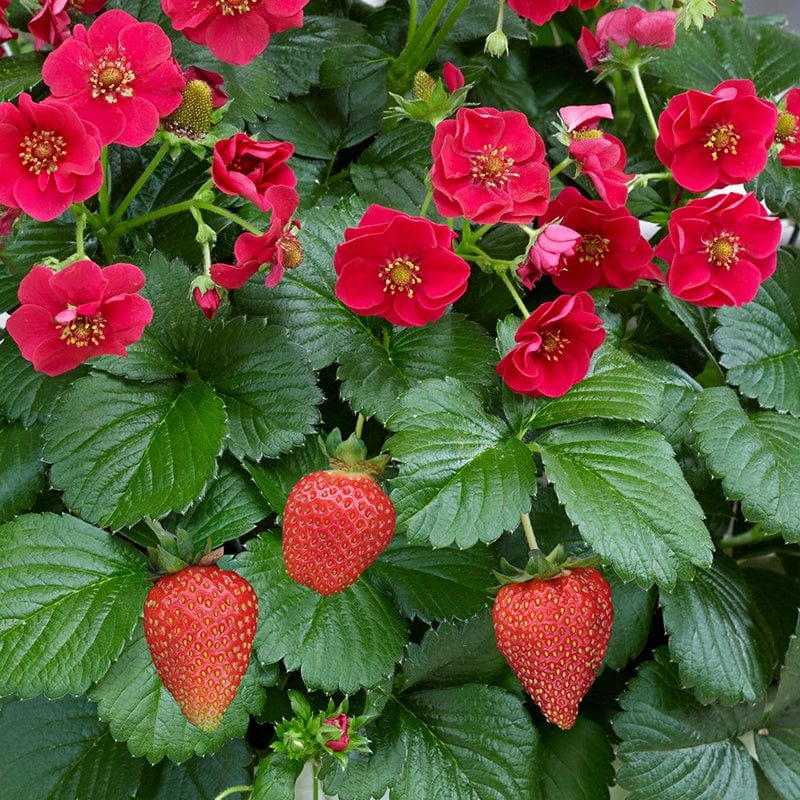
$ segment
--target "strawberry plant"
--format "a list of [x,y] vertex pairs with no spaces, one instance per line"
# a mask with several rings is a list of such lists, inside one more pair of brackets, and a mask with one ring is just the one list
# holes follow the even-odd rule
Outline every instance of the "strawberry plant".
[[4,796],[43,800],[306,800],[300,786],[345,800],[607,800],[795,800],[800,794],[800,647],[798,643],[800,508],[800,172],[800,38],[775,17],[747,17],[740,0],[455,0],[363,2],[247,0],[0,0],[0,762]]

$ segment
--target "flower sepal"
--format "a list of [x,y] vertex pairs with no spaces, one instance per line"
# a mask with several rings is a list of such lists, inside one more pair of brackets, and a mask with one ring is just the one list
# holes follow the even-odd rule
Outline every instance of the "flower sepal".
[[384,113],[385,118],[395,120],[408,119],[421,122],[427,122],[435,127],[442,120],[452,116],[462,107],[476,105],[466,102],[467,94],[475,84],[469,83],[456,89],[452,92],[448,92],[442,79],[436,79],[431,90],[426,96],[408,98],[389,92],[390,96],[394,101],[394,105],[389,107]]

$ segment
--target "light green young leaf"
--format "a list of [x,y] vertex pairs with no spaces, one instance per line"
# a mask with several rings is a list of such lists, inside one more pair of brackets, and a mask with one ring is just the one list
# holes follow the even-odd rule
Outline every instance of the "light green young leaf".
[[743,704],[731,707],[701,704],[693,695],[682,688],[677,665],[669,663],[665,651],[656,651],[656,661],[645,663],[620,699],[624,712],[614,719],[614,728],[621,741],[616,752],[621,764],[617,774],[618,783],[629,792],[629,800],[707,800],[712,797],[730,800],[753,800],[756,796],[756,778],[752,759],[739,737],[759,724],[764,706]]
[[721,363],[726,369],[729,382],[739,387],[742,393],[757,400],[762,407],[784,412],[800,417],[800,257],[781,250],[778,268],[773,277],[762,284],[755,299],[740,307],[723,308],[718,312],[719,326],[713,339],[722,353]]
[[391,497],[398,515],[398,525],[405,528],[410,542],[429,540],[434,547],[443,547],[454,543],[459,547],[470,547],[479,541],[493,542],[506,530],[512,530],[518,525],[520,514],[530,511],[531,497],[536,492],[536,475],[532,458],[526,446],[513,436],[501,420],[484,412],[480,399],[459,380],[448,378],[444,380],[429,380],[411,389],[400,398],[398,411],[387,420],[388,428],[397,431],[386,444],[399,466],[398,476],[392,481]]
[[392,673],[407,641],[407,630],[397,611],[383,594],[374,589],[369,581],[362,577],[344,591],[325,597],[292,581],[285,570],[280,539],[271,534],[249,541],[247,551],[237,558],[237,571],[253,585],[259,596],[259,624],[254,645],[261,663],[273,663],[282,659],[287,670],[299,670],[307,687],[350,694],[361,688],[374,686],[384,677]]
[[767,634],[767,627],[735,562],[718,553],[711,567],[706,570],[697,570],[692,581],[679,581],[671,592],[661,591],[660,596],[665,628],[669,636],[669,648],[672,659],[678,663],[682,686],[693,689],[700,702],[707,703],[717,700],[729,705],[741,702],[755,703],[763,700],[766,688],[771,679],[773,662],[776,657]]
[[645,588],[654,582],[667,589],[673,587],[678,578],[690,579],[696,567],[706,567],[711,563],[712,541],[702,521],[703,513],[674,458],[672,449],[663,437],[651,430],[619,424],[584,423],[548,431],[537,440],[547,475],[572,521],[577,524],[583,537],[624,580],[634,580]]
[[10,798],[24,798],[28,800],[119,800],[134,797],[139,786],[144,763],[131,758],[124,745],[114,741],[107,728],[97,720],[94,707],[84,697],[66,697],[54,702],[40,696],[28,701],[10,700],[0,707],[0,767],[3,777],[3,796]]
[[182,510],[199,495],[213,474],[226,430],[226,418],[222,402],[208,385],[200,383],[183,386],[176,381],[134,385],[112,376],[97,373],[78,380],[62,395],[45,430],[45,460],[52,462],[51,479],[53,485],[64,490],[66,502],[85,519],[118,529],[134,523],[146,514],[157,518],[172,510]]
[[0,528],[0,594],[4,598],[0,608],[0,696],[16,693],[25,698],[42,693],[55,698],[68,693],[80,694],[105,673],[121,651],[139,616],[148,587],[145,556],[107,533],[74,517],[50,514],[20,516]]

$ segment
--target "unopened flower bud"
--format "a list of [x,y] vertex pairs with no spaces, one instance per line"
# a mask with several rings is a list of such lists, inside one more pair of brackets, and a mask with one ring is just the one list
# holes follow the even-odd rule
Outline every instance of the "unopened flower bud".
[[420,70],[415,73],[412,84],[412,97],[416,99],[428,101],[431,97],[436,86],[436,81],[424,71]]
[[332,717],[328,718],[323,721],[324,724],[333,726],[339,729],[342,733],[337,738],[326,741],[325,746],[332,751],[337,752],[345,750],[348,746],[350,742],[348,731],[349,721],[347,715],[342,713]]
[[502,30],[498,29],[487,36],[485,43],[484,52],[493,57],[499,58],[508,54],[508,39]]

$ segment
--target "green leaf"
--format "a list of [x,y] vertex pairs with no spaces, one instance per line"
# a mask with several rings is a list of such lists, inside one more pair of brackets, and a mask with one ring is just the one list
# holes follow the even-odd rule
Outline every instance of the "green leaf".
[[83,697],[68,697],[52,702],[41,696],[24,702],[13,700],[4,704],[0,710],[0,769],[3,775],[3,795],[28,800],[122,800],[135,796],[143,768],[142,762],[131,759],[124,745],[114,741],[106,727],[98,721],[93,706]]
[[[60,260],[66,259],[75,252],[75,224],[71,217],[69,224],[59,221],[41,222],[25,215],[19,224],[15,225],[11,234],[0,250],[0,260],[10,268],[11,272],[21,277],[29,272],[34,265],[41,262],[43,255]],[[3,58],[0,63],[4,63],[7,59]]]
[[614,573],[605,575],[611,586],[614,617],[611,637],[604,660],[604,664],[614,670],[621,671],[630,660],[641,652],[645,645],[650,632],[656,597],[654,590],[646,591],[633,583],[623,583]]
[[468,683],[492,683],[507,670],[506,661],[497,649],[490,607],[464,621],[444,622],[435,629],[428,629],[419,644],[410,644],[402,668],[406,679],[404,687],[434,685],[438,686],[457,685]]
[[716,704],[704,706],[690,693],[682,689],[677,666],[668,662],[664,651],[657,651],[655,661],[643,664],[628,690],[619,700],[624,712],[614,719],[614,728],[621,741],[616,752],[621,764],[617,774],[618,783],[630,792],[628,800],[706,800],[711,797],[729,800],[752,800],[756,796],[756,779],[752,759],[739,737],[760,723],[763,706],[744,705],[726,707]]
[[79,380],[63,394],[45,430],[45,460],[52,462],[51,477],[53,485],[65,490],[65,501],[86,519],[116,528],[132,524],[146,514],[157,518],[172,510],[183,510],[200,493],[213,474],[225,431],[225,415],[222,402],[206,384],[194,384],[185,386],[172,382],[136,386],[108,375],[95,374]]
[[482,328],[458,314],[447,314],[437,321],[424,326],[395,329],[386,346],[374,339],[366,346],[340,354],[340,367],[337,374],[342,383],[341,396],[366,416],[374,416],[383,422],[396,410],[398,398],[408,389],[426,379],[450,374],[460,376],[469,389],[477,393],[494,383],[496,355],[493,344]]
[[352,167],[351,178],[358,194],[365,202],[386,205],[409,214],[418,215],[426,194],[425,177],[430,167],[433,128],[427,124],[409,123],[401,125],[376,139]]
[[491,572],[496,565],[494,557],[489,549],[479,544],[464,550],[449,548],[432,549],[425,544],[409,544],[397,533],[390,545],[378,558],[370,569],[370,579],[382,591],[390,596],[401,613],[410,618],[417,617],[426,622],[457,617],[463,619],[475,613],[489,601],[488,589],[492,581]]
[[714,309],[697,306],[674,296],[666,287],[662,287],[658,296],[663,303],[681,322],[710,359],[716,359],[713,343],[713,333],[716,326],[716,313]]
[[98,704],[97,712],[100,719],[108,723],[112,734],[117,741],[125,741],[132,755],[145,757],[153,764],[165,757],[175,762],[183,762],[195,755],[202,756],[219,750],[228,738],[243,737],[247,730],[251,714],[260,713],[264,703],[264,693],[258,682],[258,666],[253,663],[243,679],[236,696],[226,711],[218,728],[210,733],[204,733],[186,720],[175,700],[163,686],[155,671],[140,623],[119,658],[107,673],[89,692],[90,698]]
[[246,65],[233,65],[219,62],[209,63],[209,69],[218,71],[224,78],[224,88],[232,102],[225,114],[224,121],[239,128],[245,128],[244,123],[256,123],[268,110],[271,104],[268,98],[277,97],[279,93],[276,79],[270,64],[263,58],[257,58]]
[[661,433],[673,447],[678,447],[691,437],[690,422],[690,413],[693,407],[698,393],[701,389],[700,384],[678,366],[668,361],[649,362],[647,367],[658,379],[663,387],[662,405],[658,423],[653,429]]
[[274,457],[301,444],[305,436],[313,432],[319,417],[316,407],[322,397],[301,346],[289,341],[284,330],[275,326],[265,326],[261,320],[238,317],[212,331],[202,349],[198,361],[198,374],[212,385],[216,393],[224,402],[228,418],[228,447],[239,457],[246,456],[257,459],[264,455]]
[[399,466],[398,476],[392,481],[391,498],[397,511],[398,525],[406,530],[410,542],[428,540],[435,548],[454,544],[461,548],[473,546],[478,541],[493,542],[506,530],[513,530],[519,522],[520,515],[530,510],[531,497],[536,490],[536,476],[532,457],[526,446],[512,436],[501,420],[484,412],[479,398],[458,379],[428,380],[405,393],[398,401],[399,410],[386,421],[389,428],[397,431],[386,444]]
[[660,592],[665,628],[669,636],[669,648],[672,659],[678,663],[682,686],[693,689],[700,702],[707,703],[717,700],[730,705],[740,702],[754,703],[762,700],[771,677],[774,654],[764,621],[735,562],[718,553],[710,569],[697,571],[692,581],[679,581],[671,592]]
[[0,249],[0,282],[0,312],[9,312],[18,305],[18,288],[21,276],[17,277],[2,265],[2,250]]
[[51,377],[34,370],[30,362],[22,358],[16,344],[9,337],[0,341],[0,413],[11,421],[19,421],[26,426],[30,426],[35,422],[46,422],[62,391],[77,378],[86,374],[86,367],[80,367],[58,376]]
[[693,426],[697,434],[697,446],[705,458],[712,473],[721,477],[723,487],[729,497],[741,500],[742,511],[748,519],[761,523],[765,533],[778,533],[789,541],[800,541],[797,520],[800,516],[800,420],[772,412],[761,412],[748,416],[742,409],[733,391],[726,387],[707,389],[699,395],[693,413]]
[[295,800],[295,785],[304,765],[302,761],[290,760],[285,754],[271,753],[260,760],[253,784],[251,800]]
[[0,59],[0,101],[10,101],[16,99],[20,93],[28,91],[41,81],[42,75],[41,71],[45,53],[40,52],[19,53]]
[[313,369],[320,369],[338,360],[342,353],[357,352],[360,347],[370,342],[371,336],[364,320],[344,307],[335,296],[333,289],[335,274],[332,265],[333,254],[337,245],[344,240],[344,228],[356,225],[364,210],[360,201],[347,201],[338,207],[309,211],[303,219],[302,241],[304,248],[304,259],[299,268],[288,272],[276,287],[266,291],[263,285],[248,284],[237,292],[236,299],[248,313],[267,316],[272,323],[286,328],[292,340],[304,347]]
[[74,517],[45,514],[21,516],[0,528],[0,594],[4,597],[0,613],[0,696],[14,692],[25,698],[40,694],[56,697],[69,693],[80,694],[105,673],[121,651],[140,614],[148,588],[145,559],[140,553],[106,533]]
[[757,25],[745,19],[708,19],[701,30],[681,31],[674,47],[660,51],[647,67],[649,73],[681,90],[695,89],[709,91],[726,79],[747,77],[755,83],[758,94],[763,97],[775,96],[797,84],[796,65],[800,57],[800,37],[790,31],[766,24]]
[[20,423],[3,424],[0,417],[0,521],[8,520],[23,511],[29,510],[39,493],[44,489],[46,465],[41,459],[42,442],[40,425],[25,429]]
[[374,686],[384,677],[392,673],[407,641],[407,633],[401,618],[388,599],[362,577],[344,591],[325,597],[294,582],[285,571],[280,538],[266,535],[248,542],[248,550],[237,558],[238,571],[253,585],[259,596],[259,625],[254,645],[262,663],[273,663],[282,659],[288,671],[300,669],[304,683],[310,688],[318,688],[330,693],[338,690],[350,694],[363,687]]
[[655,582],[669,590],[679,578],[691,579],[695,566],[704,567],[711,563],[712,541],[702,521],[703,513],[680,470],[668,443],[657,432],[620,424],[584,423],[549,431],[537,440],[546,472],[570,518],[579,527],[583,537],[615,570],[625,580],[635,580],[645,588]]
[[741,307],[722,308],[718,313],[719,325],[714,338],[722,354],[720,362],[726,369],[729,382],[739,387],[743,394],[757,400],[762,407],[770,408],[800,416],[800,258],[781,250],[778,269],[771,279],[762,284],[755,299]]
[[553,725],[543,726],[541,731],[542,753],[541,780],[541,800],[606,800],[608,796],[608,786],[614,782],[613,753],[608,735],[598,724],[580,716],[570,730],[561,730]]
[[782,219],[797,219],[800,215],[800,173],[794,168],[784,167],[777,156],[773,153],[768,160],[766,166],[753,180],[744,185],[748,191],[753,191],[756,195],[771,211],[775,215]]

